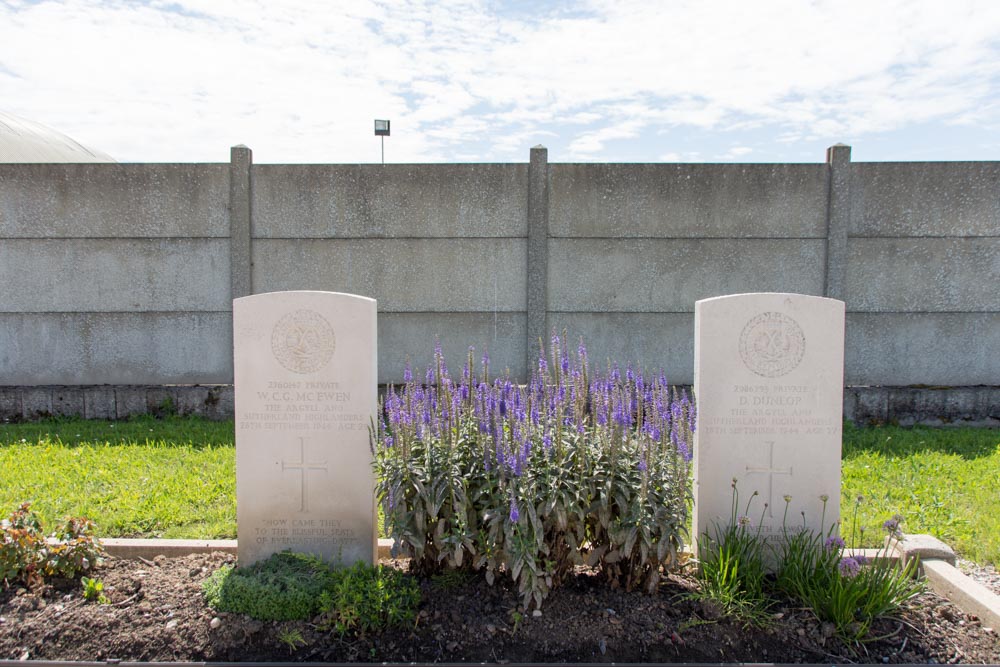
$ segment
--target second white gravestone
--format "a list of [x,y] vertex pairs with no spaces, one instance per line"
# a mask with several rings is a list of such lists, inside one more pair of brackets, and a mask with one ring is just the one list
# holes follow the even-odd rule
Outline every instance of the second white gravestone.
[[[737,515],[743,515],[753,492],[758,492],[747,514],[752,529],[760,522],[763,536],[769,540],[780,540],[784,526],[791,532],[805,527],[825,533],[839,518],[841,471],[845,305],[839,300],[795,294],[761,293],[726,296],[702,300],[695,303],[695,350],[694,387],[699,415],[695,438],[695,484],[694,527],[698,537],[707,531],[714,537],[714,524],[728,525],[732,518],[732,479],[737,480],[740,500]],[[823,497],[827,498],[824,517]]]
[[245,566],[284,550],[313,553],[332,563],[347,565],[360,561],[374,564],[377,553],[374,506],[374,486],[368,427],[377,410],[376,300],[332,292],[297,291],[260,294],[233,300],[238,559]]

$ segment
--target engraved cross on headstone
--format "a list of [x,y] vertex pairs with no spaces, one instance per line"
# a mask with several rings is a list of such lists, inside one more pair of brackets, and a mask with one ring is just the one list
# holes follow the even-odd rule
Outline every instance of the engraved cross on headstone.
[[766,441],[765,443],[768,447],[768,461],[766,467],[750,466],[746,466],[746,473],[759,473],[768,475],[767,506],[768,516],[773,518],[773,477],[775,474],[792,475],[792,468],[782,469],[776,469],[773,462],[774,448],[774,441]]
[[301,489],[300,512],[308,512],[308,471],[313,470],[320,470],[328,473],[327,461],[306,462],[305,458],[305,437],[299,437],[300,443],[300,460],[297,462],[291,462],[281,461],[282,467],[282,471],[291,470],[300,470]]

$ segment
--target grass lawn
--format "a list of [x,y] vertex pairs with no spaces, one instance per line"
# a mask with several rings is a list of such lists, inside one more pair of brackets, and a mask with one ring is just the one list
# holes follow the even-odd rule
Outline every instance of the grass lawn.
[[882,536],[881,523],[897,512],[904,517],[903,532],[933,534],[952,546],[963,557],[979,562],[1000,565],[1000,430],[963,428],[938,429],[921,427],[905,428],[887,426],[859,428],[847,426],[844,431],[842,501],[842,520],[848,534],[857,496],[864,496],[858,511],[858,523],[866,527],[866,546],[873,546]]
[[209,538],[235,537],[235,456],[233,422],[215,422],[191,418],[154,419],[145,417],[126,421],[62,420],[0,425],[0,513],[5,518],[20,502],[31,502],[47,530],[66,515],[83,515],[96,520],[100,536],[126,537]]
[[[22,502],[30,500],[47,528],[66,515],[85,515],[97,521],[100,536],[138,536],[210,538],[235,538],[235,459],[233,422],[212,422],[195,418],[141,418],[118,422],[65,420],[0,425],[0,514],[6,515]],[[846,427],[844,433],[842,511],[845,537],[849,537],[858,496],[865,498],[857,508],[858,525],[865,527],[861,546],[878,546],[884,534],[880,525],[894,514],[903,514],[905,532],[934,534],[953,546],[962,556],[978,562],[1000,564],[1000,430],[879,427]]]

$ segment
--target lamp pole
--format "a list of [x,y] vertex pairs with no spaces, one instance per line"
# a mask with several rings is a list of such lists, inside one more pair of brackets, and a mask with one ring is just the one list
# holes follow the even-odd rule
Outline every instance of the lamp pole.
[[374,124],[374,133],[381,138],[381,155],[382,163],[384,166],[384,139],[386,136],[390,136],[390,120],[385,120],[375,119]]

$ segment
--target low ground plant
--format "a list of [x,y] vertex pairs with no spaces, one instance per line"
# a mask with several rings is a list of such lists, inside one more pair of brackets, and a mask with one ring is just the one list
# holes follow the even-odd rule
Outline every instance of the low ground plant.
[[316,556],[283,551],[249,567],[237,568],[227,565],[214,572],[203,584],[203,593],[207,604],[215,610],[245,614],[260,620],[283,621],[316,619],[318,626],[338,633],[355,635],[414,622],[420,595],[416,581],[410,576],[380,565],[374,567],[360,562],[346,568],[333,568]]
[[664,567],[675,567],[686,539],[691,435],[695,427],[694,407],[685,394],[670,389],[662,375],[648,379],[639,372],[610,365],[604,374],[591,374],[583,343],[571,354],[564,339],[554,335],[548,356],[542,352],[527,386],[515,385],[507,375],[491,376],[487,354],[477,370],[471,348],[460,378],[453,380],[438,346],[433,365],[418,381],[407,368],[405,387],[389,389],[373,440],[377,474],[377,496],[384,511],[386,531],[398,546],[412,555],[416,569],[428,575],[451,569],[482,570],[490,583],[499,575],[511,577],[526,604],[538,606],[577,564],[595,565],[614,585],[655,591]]
[[91,571],[101,563],[105,554],[99,543],[94,537],[94,523],[85,518],[69,518],[47,539],[38,516],[32,511],[30,503],[22,503],[9,517],[0,522],[0,584],[20,581],[28,585],[40,584],[47,577],[73,578]]
[[393,568],[380,565],[372,567],[359,562],[351,567],[334,571],[332,586],[321,594],[319,605],[321,613],[320,627],[330,628],[340,634],[362,634],[379,631],[386,628],[412,625],[416,618],[416,611],[420,601],[420,591],[415,579]]
[[318,557],[297,553],[281,552],[248,567],[238,568],[227,565],[212,573],[203,584],[203,591],[207,605],[220,611],[246,614],[256,619],[273,621],[306,620],[320,614],[320,596],[333,585],[332,575],[329,567]]
[[110,599],[104,593],[104,586],[103,582],[95,578],[86,577],[82,577],[81,582],[83,589],[83,596],[85,600],[91,601],[100,604],[110,604]]

